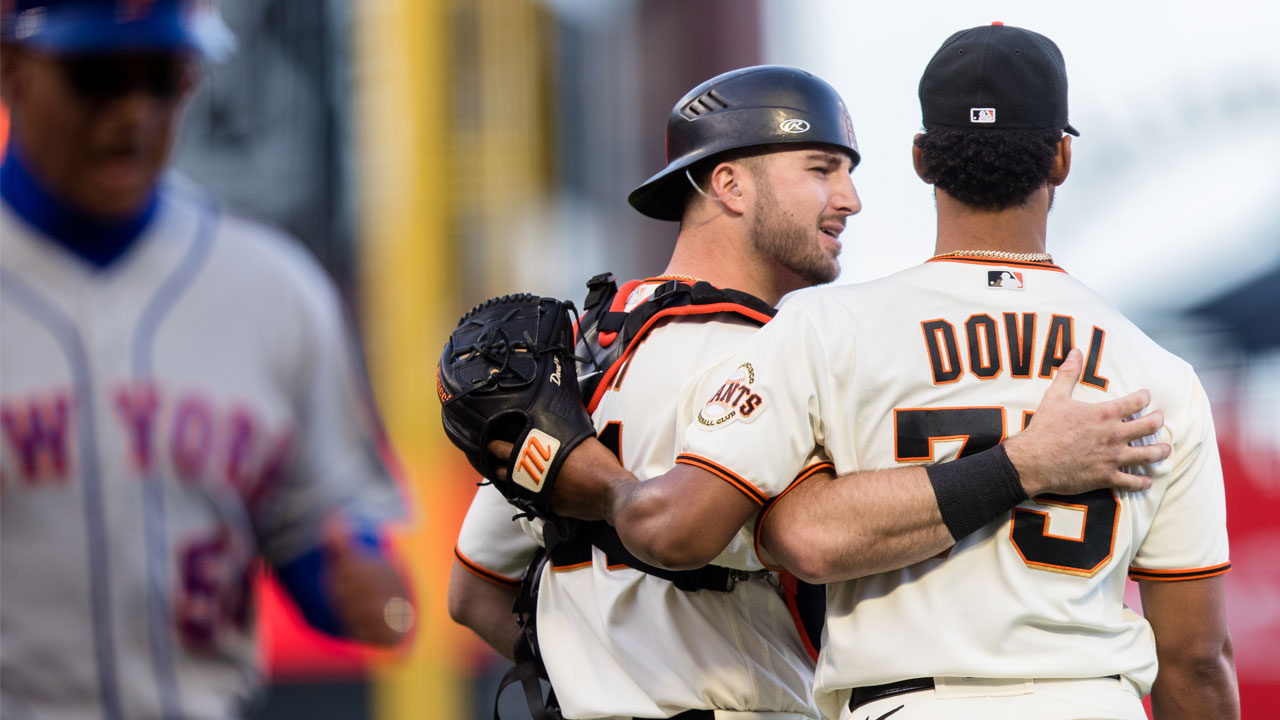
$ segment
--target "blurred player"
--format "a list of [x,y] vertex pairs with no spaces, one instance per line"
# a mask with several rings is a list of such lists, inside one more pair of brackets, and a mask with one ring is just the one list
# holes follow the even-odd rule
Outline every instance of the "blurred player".
[[220,22],[208,4],[182,1],[20,0],[3,4],[3,97],[12,113],[12,134],[0,175],[0,426],[0,588],[0,705],[6,718],[236,718],[255,681],[255,652],[250,584],[259,558],[266,560],[313,625],[332,634],[379,644],[395,643],[402,634],[386,620],[388,609],[402,608],[407,592],[384,552],[379,523],[401,512],[397,491],[379,457],[377,421],[335,292],[323,271],[295,241],[228,214],[201,189],[162,176],[183,105],[197,81],[202,56]]
[[[725,476],[781,496],[762,522],[763,546],[778,562],[814,582],[829,582],[826,640],[817,670],[816,699],[829,718],[1065,719],[1146,717],[1139,699],[1152,689],[1157,720],[1240,716],[1222,588],[1229,565],[1222,477],[1209,403],[1191,367],[1155,344],[1113,308],[1051,261],[1045,250],[1047,219],[1055,188],[1066,180],[1072,158],[1065,67],[1059,48],[1041,34],[997,24],[960,31],[945,42],[926,68],[919,89],[926,131],[915,138],[915,166],[921,178],[935,186],[938,218],[936,254],[929,262],[875,282],[797,295],[739,354],[737,362],[754,368],[753,390],[768,403],[753,421],[687,431],[683,461],[721,467]],[[788,488],[778,480],[806,461],[806,447],[823,444],[839,472],[943,461],[970,455],[1042,421],[1031,414],[1054,373],[1079,379],[1081,396],[1095,400],[1149,387],[1173,455],[1132,471],[1150,476],[1149,490],[1102,489],[1080,494],[1038,494],[976,530],[961,514],[911,536],[919,561],[899,570],[872,561],[859,549],[883,541],[881,509],[858,504],[851,485],[818,478]],[[947,463],[929,468],[934,491],[943,510],[965,502],[969,479]],[[1140,583],[1146,620],[1124,607],[1126,574]],[[1072,346],[1079,357],[1060,367]],[[884,514],[912,512],[908,503]]]

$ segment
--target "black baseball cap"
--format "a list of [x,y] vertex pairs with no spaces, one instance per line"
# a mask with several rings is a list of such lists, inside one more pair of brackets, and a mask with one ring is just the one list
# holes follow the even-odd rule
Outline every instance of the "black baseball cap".
[[919,85],[924,127],[979,130],[1059,130],[1078,136],[1079,132],[1068,122],[1068,88],[1063,54],[1053,41],[1037,32],[996,23],[958,31],[945,41],[927,65]]

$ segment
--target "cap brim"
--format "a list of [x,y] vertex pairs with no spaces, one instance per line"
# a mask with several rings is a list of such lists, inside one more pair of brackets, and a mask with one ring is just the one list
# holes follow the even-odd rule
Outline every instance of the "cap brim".
[[1075,136],[1080,136],[1079,131],[1069,124],[1062,130],[1066,133]]

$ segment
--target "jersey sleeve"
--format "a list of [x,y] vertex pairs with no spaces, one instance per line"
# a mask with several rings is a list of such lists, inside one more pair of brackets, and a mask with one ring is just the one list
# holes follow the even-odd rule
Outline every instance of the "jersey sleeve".
[[761,531],[768,515],[778,500],[788,492],[811,477],[821,473],[834,473],[834,465],[827,457],[825,448],[818,447],[814,449],[802,468],[789,485],[775,497],[759,512],[754,523],[748,524],[743,531],[748,532],[756,558],[763,568],[775,571],[782,571],[786,569],[783,565],[771,556],[761,542]]
[[487,580],[506,585],[517,585],[541,543],[541,522],[513,518],[518,512],[491,484],[479,488],[464,520],[455,549],[455,558],[471,572]]
[[702,395],[694,404],[693,416],[685,431],[677,462],[705,469],[732,485],[761,507],[780,494],[794,481],[825,437],[821,398],[831,396],[824,388],[830,372],[828,355],[808,309],[793,301],[783,305],[777,316],[749,339],[733,358],[710,372],[698,386]]
[[1187,393],[1190,401],[1181,421],[1182,428],[1174,427],[1172,466],[1168,488],[1156,512],[1152,526],[1140,545],[1130,569],[1130,577],[1136,580],[1189,580],[1221,574],[1230,570],[1223,476],[1209,401],[1199,381],[1193,375]]
[[358,532],[375,531],[381,523],[403,517],[403,503],[399,489],[387,466],[391,453],[375,406],[358,346],[347,328],[337,293],[318,267],[299,288],[294,309],[298,320],[297,346],[292,348],[290,373],[293,383],[294,433],[290,439],[288,456],[264,502],[253,513],[264,556],[276,566],[319,546],[321,528],[335,516]]

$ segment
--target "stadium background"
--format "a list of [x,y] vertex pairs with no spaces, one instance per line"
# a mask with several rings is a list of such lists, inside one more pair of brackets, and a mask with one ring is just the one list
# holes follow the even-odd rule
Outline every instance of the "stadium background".
[[261,605],[269,689],[255,711],[258,718],[405,720],[490,717],[494,685],[506,664],[447,616],[445,596],[454,538],[473,491],[469,469],[444,441],[430,379],[446,332],[468,306],[491,295],[520,290],[580,299],[585,279],[605,268],[627,277],[660,271],[672,247],[675,227],[643,218],[625,205],[626,192],[662,165],[665,113],[684,90],[722,70],[767,62],[799,65],[829,79],[849,102],[864,159],[854,176],[866,208],[845,231],[842,283],[878,277],[921,261],[933,247],[932,197],[910,169],[908,146],[920,123],[914,85],[929,55],[952,30],[996,20],[1045,32],[1064,49],[1071,79],[1072,124],[1081,129],[1073,171],[1050,217],[1050,249],[1059,263],[1121,305],[1149,334],[1196,365],[1212,397],[1226,476],[1234,571],[1228,575],[1229,612],[1246,719],[1280,708],[1280,389],[1280,139],[1280,8],[1263,0],[1139,2],[1121,5],[1087,0],[1066,7],[1004,1],[955,3],[933,0],[903,4],[797,0],[226,0],[221,8],[240,45],[236,55],[211,73],[191,107],[177,156],[178,169],[216,190],[235,208],[286,228],[307,242],[334,275],[353,309],[413,512],[396,536],[420,605],[414,642],[398,653],[367,654],[309,632],[264,578]]

